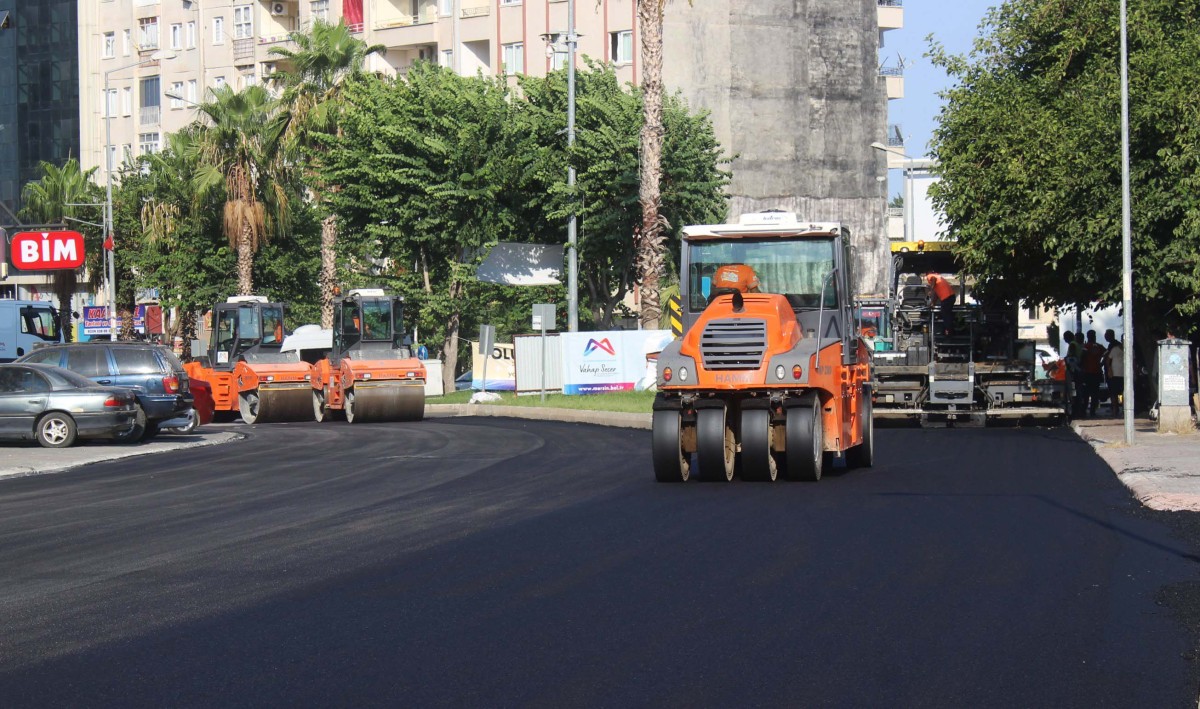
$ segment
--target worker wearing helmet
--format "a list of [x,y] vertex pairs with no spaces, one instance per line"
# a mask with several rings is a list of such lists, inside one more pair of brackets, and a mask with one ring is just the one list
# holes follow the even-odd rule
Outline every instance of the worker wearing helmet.
[[942,335],[950,335],[953,322],[953,305],[955,300],[953,286],[942,276],[933,272],[926,274],[926,283],[933,306],[937,308],[940,316]]
[[719,267],[714,275],[713,286],[716,289],[726,288],[736,290],[742,293],[760,293],[760,282],[752,268],[744,264],[730,264]]

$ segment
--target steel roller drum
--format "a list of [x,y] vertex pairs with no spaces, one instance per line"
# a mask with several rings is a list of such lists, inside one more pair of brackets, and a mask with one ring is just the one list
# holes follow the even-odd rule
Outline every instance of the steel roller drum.
[[271,387],[243,393],[239,399],[239,407],[243,421],[250,424],[259,423],[294,421],[310,421],[314,419],[311,385],[306,383],[297,385]]
[[[364,382],[360,381],[347,393],[346,408],[347,420],[353,423],[391,421],[417,421],[423,419],[425,399],[424,382],[398,381]],[[312,406],[310,400],[308,407],[311,415]]]

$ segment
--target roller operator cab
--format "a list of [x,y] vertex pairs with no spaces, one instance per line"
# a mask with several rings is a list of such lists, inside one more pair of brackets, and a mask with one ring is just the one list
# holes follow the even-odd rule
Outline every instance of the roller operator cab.
[[870,356],[853,320],[849,232],[839,224],[802,222],[786,211],[743,214],[737,224],[685,226],[680,265],[685,332],[660,354],[653,418],[653,458],[656,478],[662,482],[687,481],[693,468],[702,480],[730,480],[739,469],[743,479],[773,481],[780,474],[791,479],[818,481],[829,458],[845,455],[849,466],[870,466],[874,456],[870,405]]
[[312,365],[311,404],[317,421],[325,421],[336,412],[341,412],[350,423],[373,421],[412,421],[423,419],[426,374],[423,364],[413,356],[404,326],[402,297],[385,295],[382,289],[351,290],[348,296],[335,301],[332,349],[327,357]]
[[312,420],[310,369],[296,354],[282,351],[281,346],[287,332],[284,324],[285,306],[260,296],[234,296],[212,307],[212,334],[207,352],[186,365],[189,377],[208,383],[215,413],[226,416],[237,414],[247,423]]

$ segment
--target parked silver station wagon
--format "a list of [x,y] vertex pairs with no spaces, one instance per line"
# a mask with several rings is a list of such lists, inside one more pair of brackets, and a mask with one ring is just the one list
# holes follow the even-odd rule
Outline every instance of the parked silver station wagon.
[[137,410],[134,391],[118,387],[102,386],[71,371],[54,366],[37,364],[0,364],[0,440],[37,440],[43,447],[58,448],[71,446],[78,438],[113,438],[127,432],[134,426]]

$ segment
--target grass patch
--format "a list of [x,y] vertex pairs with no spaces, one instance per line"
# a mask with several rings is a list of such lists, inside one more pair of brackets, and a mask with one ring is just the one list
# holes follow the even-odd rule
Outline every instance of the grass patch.
[[[548,393],[543,404],[540,395],[517,396],[511,392],[498,392],[502,399],[495,405],[540,407],[619,412],[650,413],[655,394],[653,391],[630,391],[603,394],[570,396],[558,393]],[[468,403],[473,391],[457,391],[441,397],[427,397],[426,404],[455,404]]]

